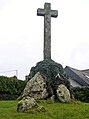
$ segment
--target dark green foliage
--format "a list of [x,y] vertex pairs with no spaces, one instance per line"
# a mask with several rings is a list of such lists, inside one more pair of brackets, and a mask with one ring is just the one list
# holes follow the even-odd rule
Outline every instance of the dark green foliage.
[[[67,85],[68,87],[69,85],[69,81],[68,83],[67,77],[61,64],[59,64],[52,60],[44,60],[39,62],[38,62],[35,67],[32,67],[29,75],[30,75],[31,78],[38,72],[42,73],[40,74],[46,75],[47,78],[49,82],[53,84],[53,82],[55,86],[55,82],[57,86],[57,82],[59,86],[59,84],[63,84],[63,83]],[[58,78],[57,75],[59,74],[61,78],[60,80],[58,79],[56,78]]]
[[15,96],[14,97],[16,97],[20,95],[25,87],[26,83],[25,81],[20,80],[13,78],[9,78],[4,76],[0,76],[0,99],[5,99],[6,96],[6,100],[8,96],[8,98],[11,97],[12,97],[13,100],[13,96],[14,94]]
[[76,99],[81,101],[89,103],[89,86],[87,87],[78,87],[73,89],[74,93]]
[[19,95],[13,94],[0,94],[0,100],[16,100],[17,99]]
[[52,60],[45,60],[38,62],[35,67],[32,67],[31,70],[30,74],[32,78],[37,72],[40,72],[46,75],[49,79],[53,79],[59,72],[61,76],[62,75],[63,75],[64,72],[63,69],[62,65],[57,63]]

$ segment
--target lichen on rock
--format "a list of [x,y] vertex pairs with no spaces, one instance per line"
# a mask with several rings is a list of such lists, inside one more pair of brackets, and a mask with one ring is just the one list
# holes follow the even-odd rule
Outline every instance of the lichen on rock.
[[23,93],[22,97],[29,96],[34,98],[35,99],[44,99],[48,97],[48,93],[47,89],[46,80],[47,80],[45,76],[45,78],[41,77],[43,76],[39,73],[41,72],[37,72],[34,76],[33,78],[32,76],[32,79],[28,81],[26,86],[23,92]]
[[57,97],[60,102],[65,102],[63,103],[67,102],[70,102],[71,99],[69,90],[68,90],[66,86],[62,84],[61,83],[58,87],[57,92]]
[[48,97],[51,97],[52,95],[56,95],[56,91],[59,85],[62,84],[66,86],[70,92],[72,96],[72,92],[71,88],[70,83],[68,80],[68,78],[64,71],[64,70],[61,64],[57,63],[56,62],[52,60],[46,60],[48,59],[41,61],[37,63],[35,67],[32,67],[29,74],[29,79],[27,80],[32,80],[32,79],[38,71],[39,73],[40,71],[40,74],[46,82],[48,94]]
[[[22,94],[21,99],[23,99],[18,102],[18,104],[17,111],[24,112],[26,110],[32,109],[37,106],[38,106],[36,100],[43,99],[43,100],[45,99],[49,100],[50,98],[51,102],[56,102],[54,101],[59,100],[61,102],[69,102],[71,100],[72,96],[72,92],[71,88],[70,83],[68,80],[68,78],[64,71],[64,70],[61,64],[59,64],[52,60],[44,60],[42,61],[37,63],[36,66],[31,68],[30,72],[28,77],[29,77],[27,84]],[[40,110],[42,110],[40,109],[44,110],[44,108],[39,108],[41,107],[35,109]]]
[[27,96],[26,95],[23,99],[18,102],[17,108],[17,112],[25,112],[30,109],[35,108],[39,107],[38,106],[38,105],[35,99],[31,97]]

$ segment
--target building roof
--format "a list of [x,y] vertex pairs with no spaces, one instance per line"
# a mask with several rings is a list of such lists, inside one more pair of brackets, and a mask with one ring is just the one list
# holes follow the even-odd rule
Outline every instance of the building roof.
[[68,66],[66,66],[65,69],[64,69],[67,75],[78,83],[83,86],[88,86],[89,84],[89,69],[84,70],[80,70],[72,68]]

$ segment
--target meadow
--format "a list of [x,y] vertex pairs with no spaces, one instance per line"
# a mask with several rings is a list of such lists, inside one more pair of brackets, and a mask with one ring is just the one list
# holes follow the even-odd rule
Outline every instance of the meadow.
[[79,101],[75,101],[68,104],[58,103],[49,103],[49,104],[45,102],[46,103],[41,102],[40,105],[44,106],[46,110],[45,112],[37,112],[31,113],[33,112],[27,113],[18,113],[17,110],[17,103],[19,102],[15,101],[0,101],[0,119],[89,119],[89,103],[84,103]]

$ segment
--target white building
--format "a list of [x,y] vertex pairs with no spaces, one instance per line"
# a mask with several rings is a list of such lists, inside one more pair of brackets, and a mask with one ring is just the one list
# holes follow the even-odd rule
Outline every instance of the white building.
[[68,66],[66,66],[64,70],[65,70],[65,72],[69,77],[70,84],[74,87],[88,86],[89,86],[89,69],[83,70],[79,70],[72,68]]

